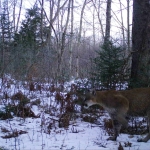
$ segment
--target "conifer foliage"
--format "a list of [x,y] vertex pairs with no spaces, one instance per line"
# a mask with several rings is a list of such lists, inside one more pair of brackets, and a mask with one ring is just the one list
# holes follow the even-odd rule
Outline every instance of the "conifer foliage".
[[119,86],[120,89],[121,87],[121,83],[125,82],[127,73],[126,72],[126,61],[124,56],[124,52],[122,48],[123,47],[116,46],[115,43],[109,41],[109,42],[106,43],[102,45],[101,49],[98,52],[97,50],[97,55],[94,59],[93,61],[95,65],[94,69],[92,73],[92,79],[96,85],[94,86],[100,85],[100,88],[111,89],[113,89]]

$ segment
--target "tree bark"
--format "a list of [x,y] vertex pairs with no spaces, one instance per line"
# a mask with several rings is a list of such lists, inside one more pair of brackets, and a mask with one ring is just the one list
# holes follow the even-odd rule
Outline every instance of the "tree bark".
[[[71,0],[69,0],[68,5],[68,10],[66,22],[64,26],[64,28],[61,39],[60,47],[58,49],[58,59],[57,57],[58,61],[57,72],[58,76],[60,76],[62,67],[62,58],[65,48],[66,35],[69,21],[70,13],[71,4]],[[60,20],[63,21],[63,18]],[[62,29],[62,24],[61,27]]]
[[110,39],[110,34],[111,20],[111,0],[107,0],[107,4],[106,15],[106,25],[105,34],[104,43],[107,43]]
[[[96,4],[94,0],[92,0],[93,5],[96,11],[98,19],[100,26],[103,40],[105,37],[103,27],[102,21],[100,15],[100,0],[98,1],[98,5]],[[97,9],[97,7],[98,7],[98,8]]]
[[44,14],[44,8],[43,10],[44,6],[44,0],[42,0],[41,3],[42,4],[41,7],[41,29],[40,34],[41,38],[41,42],[42,44],[44,40],[43,39],[43,24],[44,16],[43,18]]
[[76,63],[76,76],[78,79],[79,75],[79,50],[81,39],[82,27],[83,19],[84,11],[87,1],[88,0],[84,0],[84,1],[81,12],[80,17],[80,21],[79,30],[77,42],[77,50]]
[[[122,32],[123,44],[122,42],[124,48],[125,46],[125,39],[124,26],[123,18],[122,5],[121,0],[119,0],[120,5],[121,19],[121,26]],[[127,17],[127,19],[128,19],[128,18]]]
[[129,8],[130,4],[129,6],[130,0],[127,0],[127,54],[129,52],[131,47],[130,42],[130,12]]
[[15,32],[16,25],[15,21],[16,19],[16,15],[15,17],[16,13],[16,2],[17,4],[16,0],[14,0],[13,3],[13,27]]
[[19,25],[20,17],[21,16],[22,4],[23,1],[21,0],[20,3],[19,12],[17,20],[16,28],[15,29],[15,33],[17,33]]
[[133,47],[132,56],[131,77],[131,87],[146,87],[149,85],[150,81],[149,77],[150,75],[150,5],[149,0],[143,0],[145,1],[137,0],[133,0],[133,17],[132,36],[132,49]]
[[74,0],[72,0],[71,3],[71,32],[70,37],[71,35],[70,39],[70,43],[69,56],[70,54],[69,59],[69,72],[70,78],[73,74],[72,73],[72,58],[73,44],[73,26],[74,20],[73,22],[74,18]]

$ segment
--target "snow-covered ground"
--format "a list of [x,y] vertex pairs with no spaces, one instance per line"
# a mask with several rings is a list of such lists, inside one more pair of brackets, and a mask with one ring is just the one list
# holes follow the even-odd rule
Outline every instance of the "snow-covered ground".
[[[20,135],[19,136],[14,138],[4,139],[1,136],[2,136],[6,135],[2,132],[0,132],[0,141],[0,146],[5,148],[7,149],[34,150],[32,149],[39,150],[56,150],[60,149],[69,150],[116,150],[118,149],[119,141],[124,148],[124,150],[146,150],[150,149],[150,142],[144,143],[138,143],[137,140],[138,135],[131,138],[130,139],[129,135],[124,134],[120,134],[116,142],[112,141],[107,141],[108,136],[106,132],[101,128],[93,124],[87,123],[80,121],[78,121],[72,125],[70,125],[68,130],[66,130],[62,128],[57,128],[51,129],[50,133],[48,134],[44,133],[44,129],[43,131],[41,125],[41,120],[40,118],[36,119],[28,118],[24,120],[26,121],[21,120],[18,118],[13,118],[15,119],[4,121],[0,121],[0,124],[1,128],[5,128],[9,130],[18,130],[27,131],[27,133]],[[128,142],[131,143],[131,147],[124,147]]]
[[[30,92],[26,89],[22,87],[20,83],[14,84],[17,81],[13,81],[8,88],[5,84],[1,86],[1,99],[0,108],[4,106],[3,103],[5,102],[3,98],[3,91],[7,92],[8,95],[12,95],[17,92],[20,91],[29,97],[32,101],[40,98],[41,102],[40,106],[36,105],[32,105],[32,110],[35,114],[39,116],[39,118],[27,118],[15,117],[11,119],[4,120],[0,120],[0,149],[21,150],[60,150],[58,149],[67,150],[117,150],[120,144],[123,146],[124,150],[146,150],[150,149],[150,140],[146,143],[138,143],[137,140],[140,136],[136,135],[132,136],[127,134],[120,134],[116,141],[108,141],[106,140],[109,136],[102,126],[93,123],[85,122],[79,117],[71,121],[69,127],[66,129],[58,127],[58,116],[52,115],[45,112],[45,106],[54,104],[57,108],[53,94],[45,90],[40,93],[39,91],[34,91]],[[5,138],[6,136],[11,134],[12,132],[20,135],[10,138]],[[104,117],[109,118],[106,112]],[[99,121],[103,121],[102,117]]]

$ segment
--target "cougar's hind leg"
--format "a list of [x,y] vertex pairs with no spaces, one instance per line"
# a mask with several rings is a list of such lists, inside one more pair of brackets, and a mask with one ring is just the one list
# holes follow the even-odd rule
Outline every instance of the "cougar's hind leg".
[[148,118],[148,122],[149,132],[146,137],[142,139],[139,139],[136,141],[141,142],[147,142],[150,138],[150,112],[149,110],[147,114]]
[[120,123],[121,123],[124,128],[127,128],[128,126],[128,121],[124,115],[117,115],[117,119],[119,122]]

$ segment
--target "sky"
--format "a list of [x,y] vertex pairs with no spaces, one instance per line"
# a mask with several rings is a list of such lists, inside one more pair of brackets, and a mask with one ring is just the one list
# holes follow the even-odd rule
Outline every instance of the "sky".
[[[122,33],[120,28],[121,26],[120,20],[121,22],[120,4],[119,1],[121,0],[112,0],[112,7],[111,30],[111,35],[115,38],[121,38],[119,37],[123,34]],[[92,36],[93,35],[92,28],[93,30],[92,19],[93,11],[92,2],[91,2],[86,5],[86,6],[84,14],[83,25],[84,28],[83,29],[84,35],[88,36]],[[74,4],[76,8],[74,10],[74,28],[78,28],[79,27],[80,15],[81,9],[84,1],[76,0],[75,0]],[[24,19],[26,10],[27,9],[31,8],[34,4],[35,2],[35,0],[23,0],[23,7],[21,15],[21,19]],[[123,21],[125,29],[127,29],[127,11],[126,9],[127,5],[127,1],[125,0],[120,2],[122,3],[122,5]],[[106,12],[106,3],[105,3],[101,5],[101,11],[100,15],[102,22],[102,23],[105,28],[105,22],[106,16],[105,18]],[[96,33],[95,33],[97,37],[102,35],[101,34],[99,22],[97,18],[97,16],[95,13],[95,23]],[[132,0],[130,2],[130,31],[132,27]],[[49,6],[48,2],[45,1],[45,5],[44,7],[49,17]],[[16,1],[18,2],[16,9],[16,18],[18,17],[20,1]],[[13,12],[12,8],[12,1],[10,1],[9,3],[11,10],[9,11]],[[2,5],[2,2],[1,3]]]

